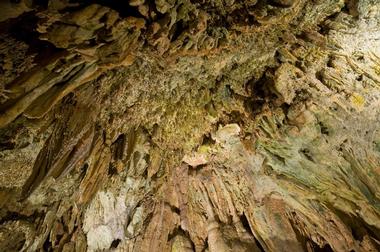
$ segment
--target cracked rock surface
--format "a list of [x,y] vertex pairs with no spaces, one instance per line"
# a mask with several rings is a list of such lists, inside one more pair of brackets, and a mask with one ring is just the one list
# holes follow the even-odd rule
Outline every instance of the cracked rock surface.
[[348,251],[380,251],[380,4],[377,0],[105,0],[90,1],[68,0],[0,1],[0,251],[197,251],[221,252],[226,251]]

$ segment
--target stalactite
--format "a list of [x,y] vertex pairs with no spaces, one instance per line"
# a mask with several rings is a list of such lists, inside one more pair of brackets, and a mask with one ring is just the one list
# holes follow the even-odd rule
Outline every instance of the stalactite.
[[6,0],[0,3],[0,251],[343,251],[380,251],[380,43],[380,4],[373,0],[209,0],[132,0],[126,1]]

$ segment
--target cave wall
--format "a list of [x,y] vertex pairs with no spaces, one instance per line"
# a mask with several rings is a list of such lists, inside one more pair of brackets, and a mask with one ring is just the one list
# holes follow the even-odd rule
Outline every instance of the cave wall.
[[34,1],[1,1],[0,9],[0,251],[353,251],[380,251],[380,88],[380,4],[375,0],[178,0],[80,1],[58,0]]

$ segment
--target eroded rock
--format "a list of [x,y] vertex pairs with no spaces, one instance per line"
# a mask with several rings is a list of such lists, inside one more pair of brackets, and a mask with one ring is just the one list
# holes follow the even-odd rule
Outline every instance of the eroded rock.
[[2,4],[4,8],[16,7],[0,18],[0,159],[0,250],[9,251],[221,251],[378,251],[380,238],[380,153],[379,113],[380,55],[379,39],[380,5],[374,1],[250,0],[220,1],[159,0],[153,1],[98,1],[94,3],[50,0]]

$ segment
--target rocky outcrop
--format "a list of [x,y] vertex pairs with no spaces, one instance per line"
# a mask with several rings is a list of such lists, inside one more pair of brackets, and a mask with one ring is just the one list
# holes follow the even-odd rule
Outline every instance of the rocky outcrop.
[[50,0],[46,1],[9,1],[0,5],[6,12],[0,20],[0,251],[322,251],[380,251],[380,135],[379,131],[380,71],[380,5],[374,0],[323,0],[214,0],[210,1],[180,0],[80,1]]

